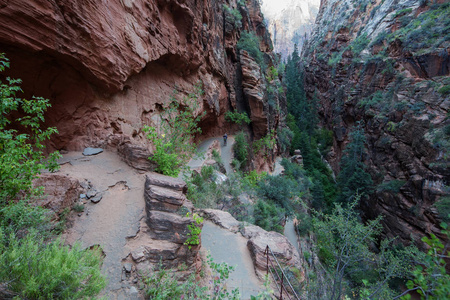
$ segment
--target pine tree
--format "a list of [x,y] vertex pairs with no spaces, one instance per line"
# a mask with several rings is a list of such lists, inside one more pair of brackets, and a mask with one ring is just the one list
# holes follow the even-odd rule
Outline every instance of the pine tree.
[[340,173],[338,177],[338,186],[339,188],[338,201],[345,204],[357,194],[364,195],[368,195],[371,191],[373,183],[370,175],[366,170],[366,165],[364,164],[365,148],[366,138],[365,140],[364,130],[359,122],[350,135],[351,140],[344,151],[344,154],[341,160],[340,167]]

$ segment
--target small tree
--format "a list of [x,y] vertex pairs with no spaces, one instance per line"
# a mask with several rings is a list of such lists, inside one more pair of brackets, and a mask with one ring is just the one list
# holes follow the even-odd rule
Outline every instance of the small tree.
[[364,196],[371,192],[371,190],[373,183],[370,174],[366,171],[366,167],[364,163],[365,149],[365,141],[364,130],[359,122],[350,135],[350,141],[345,150],[340,165],[341,169],[338,178],[338,186],[340,190],[338,197],[338,200],[342,203],[346,203],[356,194]]
[[[44,121],[44,113],[50,106],[49,100],[38,97],[34,97],[30,100],[24,99],[17,97],[22,90],[19,85],[22,80],[6,77],[7,82],[0,82],[0,194],[0,205],[4,205],[6,201],[26,196],[41,194],[43,189],[37,188],[33,188],[32,181],[40,172],[43,169],[55,170],[58,166],[56,161],[59,157],[59,152],[50,153],[49,157],[45,157],[43,151],[44,147],[43,142],[49,139],[52,134],[57,133],[56,128],[52,127],[44,129],[40,126]],[[9,62],[4,55],[0,53],[0,73],[9,67]],[[17,115],[21,117],[12,117]]]
[[194,91],[191,93],[180,102],[173,96],[169,104],[161,114],[161,124],[159,128],[144,126],[143,131],[148,133],[147,138],[155,145],[155,154],[148,158],[158,164],[157,171],[165,175],[176,177],[179,173],[183,164],[189,161],[193,156],[196,150],[196,144],[192,142],[193,136],[198,133],[201,133],[201,128],[197,125],[206,112],[197,115],[198,101],[199,97],[204,94],[201,81],[194,86]]
[[314,221],[314,229],[318,236],[318,242],[319,252],[331,269],[332,280],[330,288],[331,292],[331,299],[341,299],[345,279],[358,280],[364,287],[356,291],[365,299],[390,299],[396,293],[389,288],[388,281],[395,277],[403,277],[408,274],[413,257],[418,255],[415,248],[405,248],[404,250],[392,251],[391,241],[382,241],[379,253],[370,252],[369,246],[377,241],[375,240],[381,231],[380,217],[363,224],[359,221],[359,217],[354,208],[359,198],[359,194],[355,201],[351,202],[345,209],[338,203],[331,214],[316,213]]

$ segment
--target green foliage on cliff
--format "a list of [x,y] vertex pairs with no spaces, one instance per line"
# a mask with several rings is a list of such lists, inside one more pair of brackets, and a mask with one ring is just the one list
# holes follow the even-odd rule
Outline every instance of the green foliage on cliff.
[[[447,224],[443,223],[441,225],[443,229],[442,232],[446,235],[447,239],[446,246],[433,234],[428,237],[423,237],[422,241],[426,243],[429,247],[426,253],[424,260],[422,260],[420,265],[415,266],[413,273],[412,279],[407,282],[406,287],[409,289],[403,294],[415,291],[421,296],[421,299],[447,299],[450,294],[450,276],[446,269],[447,262],[444,260],[450,256],[450,252],[448,249],[450,242],[448,242],[450,235]],[[400,299],[407,300],[412,299],[411,294],[407,294]]]
[[[44,193],[42,187],[34,187],[32,182],[43,169],[55,170],[58,166],[56,160],[59,156],[58,152],[51,153],[48,157],[44,156],[44,142],[57,132],[55,128],[43,128],[44,114],[50,105],[47,99],[34,97],[30,100],[19,98],[21,80],[6,77],[6,82],[0,82],[0,252],[0,298],[41,299],[79,299],[94,296],[105,286],[105,280],[100,274],[101,258],[98,251],[84,251],[77,244],[72,248],[63,245],[60,240],[50,241],[55,226],[51,223],[49,210],[28,203],[35,196],[40,196]],[[0,72],[10,66],[8,60],[0,53]]]
[[225,18],[231,23],[232,23],[235,28],[240,28],[242,25],[242,16],[238,9],[234,9],[229,6],[225,4],[223,4],[224,11],[225,15]]
[[[61,240],[46,243],[37,233],[31,233],[22,238],[12,235],[6,239],[2,238],[0,230],[0,286],[6,287],[12,295],[16,295],[20,298],[33,299],[83,299],[97,295],[107,284],[100,272],[102,249],[84,250],[77,243],[72,247],[64,246]],[[2,291],[0,289],[0,298]]]
[[251,123],[251,121],[246,112],[242,112],[240,113],[236,111],[230,112],[232,111],[227,111],[225,114],[225,119],[226,121],[236,123],[236,124],[241,125],[242,123],[246,123],[247,125]]
[[[0,112],[1,116],[0,121],[0,204],[5,204],[6,201],[29,196],[34,195],[42,194],[42,189],[32,187],[32,181],[40,172],[43,169],[55,170],[57,167],[56,161],[59,157],[59,152],[54,152],[48,157],[44,156],[43,148],[44,148],[43,142],[49,139],[51,135],[57,133],[56,128],[50,127],[45,129],[40,127],[44,120],[44,112],[50,107],[49,100],[38,97],[34,97],[29,100],[17,97],[22,91],[19,85],[21,80],[7,77],[5,82],[0,82]],[[5,67],[9,67],[9,61],[0,53],[0,72],[4,71]],[[23,114],[22,116],[13,118],[13,115]],[[21,128],[20,132],[14,128]]]
[[147,137],[154,145],[155,151],[149,159],[157,163],[156,171],[169,176],[177,177],[182,167],[194,154],[196,150],[196,144],[192,142],[194,135],[201,132],[201,128],[197,125],[206,112],[202,114],[197,114],[198,100],[204,93],[201,82],[194,85],[194,91],[183,97],[180,103],[176,98],[176,91],[168,106],[161,112],[161,123],[159,128],[144,126],[143,131],[147,133]]
[[344,208],[337,204],[331,214],[316,214],[313,222],[314,230],[317,235],[317,244],[319,256],[329,267],[329,271],[332,279],[327,288],[330,292],[329,299],[341,299],[345,294],[352,299],[392,299],[398,292],[392,290],[389,284],[394,278],[402,278],[409,275],[413,258],[419,259],[420,255],[414,247],[396,249],[392,247],[392,241],[385,240],[381,242],[377,253],[370,250],[371,245],[376,242],[381,230],[380,218],[368,221],[364,224],[359,221],[359,214],[353,209],[359,200],[357,199]]
[[372,186],[373,184],[371,176],[366,170],[366,165],[364,164],[365,154],[365,145],[366,141],[363,128],[359,123],[350,134],[350,142],[346,147],[340,163],[340,172],[337,180],[339,189],[338,201],[342,203],[348,203],[357,194],[365,196],[369,194],[372,190]]
[[442,46],[446,42],[450,41],[450,3],[444,3],[440,4],[434,4],[430,6],[428,10],[420,14],[416,17],[411,16],[407,11],[398,11],[399,15],[403,15],[398,19],[402,27],[396,31],[387,36],[387,41],[390,42],[396,39],[403,41],[404,43],[405,50],[410,50],[419,54],[426,53],[429,49],[434,50]]
[[261,50],[260,49],[260,41],[258,37],[255,33],[246,31],[242,31],[241,36],[237,44],[238,51],[239,50],[244,50],[248,52],[250,56],[254,58],[259,65],[260,65],[262,70],[265,70],[265,67],[263,54]]
[[304,168],[314,184],[313,189],[313,200],[316,208],[325,208],[333,203],[335,198],[336,188],[333,180],[331,176],[331,171],[323,161],[321,155],[325,155],[332,142],[332,133],[324,129],[319,129],[317,125],[318,123],[317,102],[316,98],[310,99],[307,98],[304,88],[303,76],[299,68],[300,60],[299,54],[296,47],[293,52],[288,58],[285,71],[284,80],[286,87],[286,95],[289,114],[286,119],[287,125],[294,134],[292,140],[290,150],[292,155],[295,149],[300,149],[303,157]]
[[244,132],[239,132],[235,137],[235,144],[233,145],[233,149],[235,158],[239,163],[239,167],[243,169],[245,167],[249,157],[249,145],[247,141],[247,138]]

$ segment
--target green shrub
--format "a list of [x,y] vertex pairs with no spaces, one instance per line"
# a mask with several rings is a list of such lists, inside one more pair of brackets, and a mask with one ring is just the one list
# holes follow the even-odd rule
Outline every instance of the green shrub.
[[294,180],[288,177],[280,176],[267,176],[262,180],[258,182],[257,189],[258,194],[265,199],[272,201],[287,210],[293,213],[293,206],[292,202],[295,196],[299,195],[299,187],[298,183]]
[[18,239],[13,235],[9,237],[9,244],[0,243],[0,283],[6,284],[7,289],[21,297],[31,299],[81,299],[95,296],[105,287],[106,282],[100,271],[100,266],[102,259],[100,249],[84,250],[77,244],[72,247],[64,246],[60,239],[47,244],[35,234],[30,234],[22,239]]
[[297,228],[300,234],[300,235],[304,236],[308,234],[312,229],[312,219],[309,214],[302,211],[303,212],[298,213],[297,215],[298,223]]
[[246,139],[246,134],[245,136],[244,132],[239,132],[235,137],[235,142],[233,148],[235,158],[239,163],[241,167],[245,166],[248,160],[249,153],[248,150],[249,145]]
[[450,95],[450,85],[445,85],[439,89],[438,92],[442,94],[443,96]]
[[276,67],[272,66],[268,69],[266,78],[268,82],[270,82],[278,78],[278,71]]
[[356,38],[351,44],[351,47],[352,51],[355,56],[359,55],[368,45],[370,41],[370,39],[368,38],[366,33],[364,33]]
[[155,151],[149,159],[157,163],[156,171],[168,176],[177,177],[183,165],[192,158],[196,150],[196,144],[192,142],[193,136],[198,133],[201,133],[201,128],[197,125],[206,112],[196,116],[196,110],[198,106],[198,98],[205,93],[202,88],[202,83],[198,82],[194,87],[194,91],[182,99],[181,103],[176,100],[173,95],[169,104],[161,114],[161,123],[160,128],[151,127],[146,125],[143,130],[147,135],[146,137],[152,142],[155,147]]
[[[17,98],[22,91],[19,85],[22,80],[7,78],[7,83],[0,81],[0,193],[0,206],[8,200],[34,195],[42,195],[42,188],[33,188],[32,181],[44,168],[54,172],[58,167],[56,161],[60,156],[57,151],[52,153],[46,158],[43,151],[44,146],[42,143],[50,138],[51,135],[57,132],[56,128],[52,127],[45,129],[40,127],[44,121],[44,112],[51,106],[48,99],[44,99],[40,97],[34,97],[30,100]],[[9,68],[9,61],[0,52],[0,72],[4,72],[5,68]],[[19,112],[24,115],[19,118],[13,118]],[[22,133],[15,129],[10,128],[23,128]]]
[[284,153],[289,151],[291,144],[291,142],[294,136],[294,133],[290,128],[286,127],[282,127],[281,129],[279,128],[277,133],[278,139],[278,143],[280,147],[281,152]]
[[259,154],[261,151],[266,158],[270,155],[270,151],[274,149],[276,142],[275,135],[275,131],[272,129],[267,135],[260,139],[253,142],[253,148],[254,154]]
[[195,299],[236,300],[240,297],[238,288],[229,291],[226,285],[226,281],[235,268],[225,263],[215,263],[209,254],[208,256],[208,264],[213,272],[212,276],[212,280],[208,286],[201,287],[200,283],[196,282],[195,274],[191,274],[186,280],[181,280],[177,273],[163,268],[161,266],[150,274],[142,276],[142,282],[144,285],[144,291],[148,299],[158,300],[179,299],[193,300]]
[[[198,215],[199,214],[193,213],[192,216],[194,223],[188,225],[188,227],[189,231],[187,235],[188,237],[184,245],[188,245],[189,249],[191,249],[191,246],[195,245],[199,245],[200,241],[201,228],[200,225],[203,224],[203,218]],[[186,217],[190,217],[189,211],[186,215]]]
[[334,52],[330,58],[329,57],[328,64],[330,66],[334,66],[339,63],[342,58],[342,52]]
[[239,125],[240,125],[243,123],[250,124],[251,122],[251,121],[246,112],[244,112],[240,113],[236,111],[232,112],[231,111],[227,111],[225,114],[225,120],[229,122],[233,122]]
[[444,222],[450,223],[450,196],[443,196],[434,204],[437,209],[439,215]]
[[253,170],[244,175],[244,176],[243,180],[247,186],[249,186],[253,188],[257,186],[257,184],[267,176],[267,172],[263,172],[259,173],[255,170]]
[[242,21],[241,23],[242,17],[242,16],[238,9],[233,9],[227,5],[225,4],[223,4],[223,6],[225,14],[225,18],[231,22],[235,28],[240,28],[242,25]]
[[13,202],[5,206],[0,208],[0,227],[3,231],[3,238],[7,240],[11,234],[15,235],[17,237],[23,237],[30,231],[36,231],[48,238],[52,225],[50,222],[51,218],[51,212],[38,206],[31,206],[25,199],[17,202]]
[[268,231],[276,231],[282,233],[283,231],[283,227],[280,223],[284,220],[285,214],[284,209],[272,202],[260,200],[258,200],[254,208],[254,214],[255,224]]
[[240,50],[244,50],[248,52],[251,57],[253,57],[263,70],[265,69],[264,63],[264,59],[263,54],[260,49],[260,41],[259,39],[253,32],[243,31],[239,40],[237,44],[237,48]]
[[402,180],[390,180],[392,181],[384,182],[377,187],[377,191],[385,191],[393,193],[397,193],[401,190],[400,189],[406,182]]

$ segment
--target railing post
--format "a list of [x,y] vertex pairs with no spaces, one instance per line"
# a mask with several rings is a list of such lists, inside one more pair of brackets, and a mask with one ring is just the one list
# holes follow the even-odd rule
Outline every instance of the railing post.
[[266,251],[266,263],[267,269],[266,274],[268,277],[269,269],[269,249],[267,244],[266,248],[265,253]]
[[283,292],[282,294],[283,290],[283,285],[284,277],[284,273],[282,272],[281,284],[280,295],[280,300],[284,299],[283,298]]

